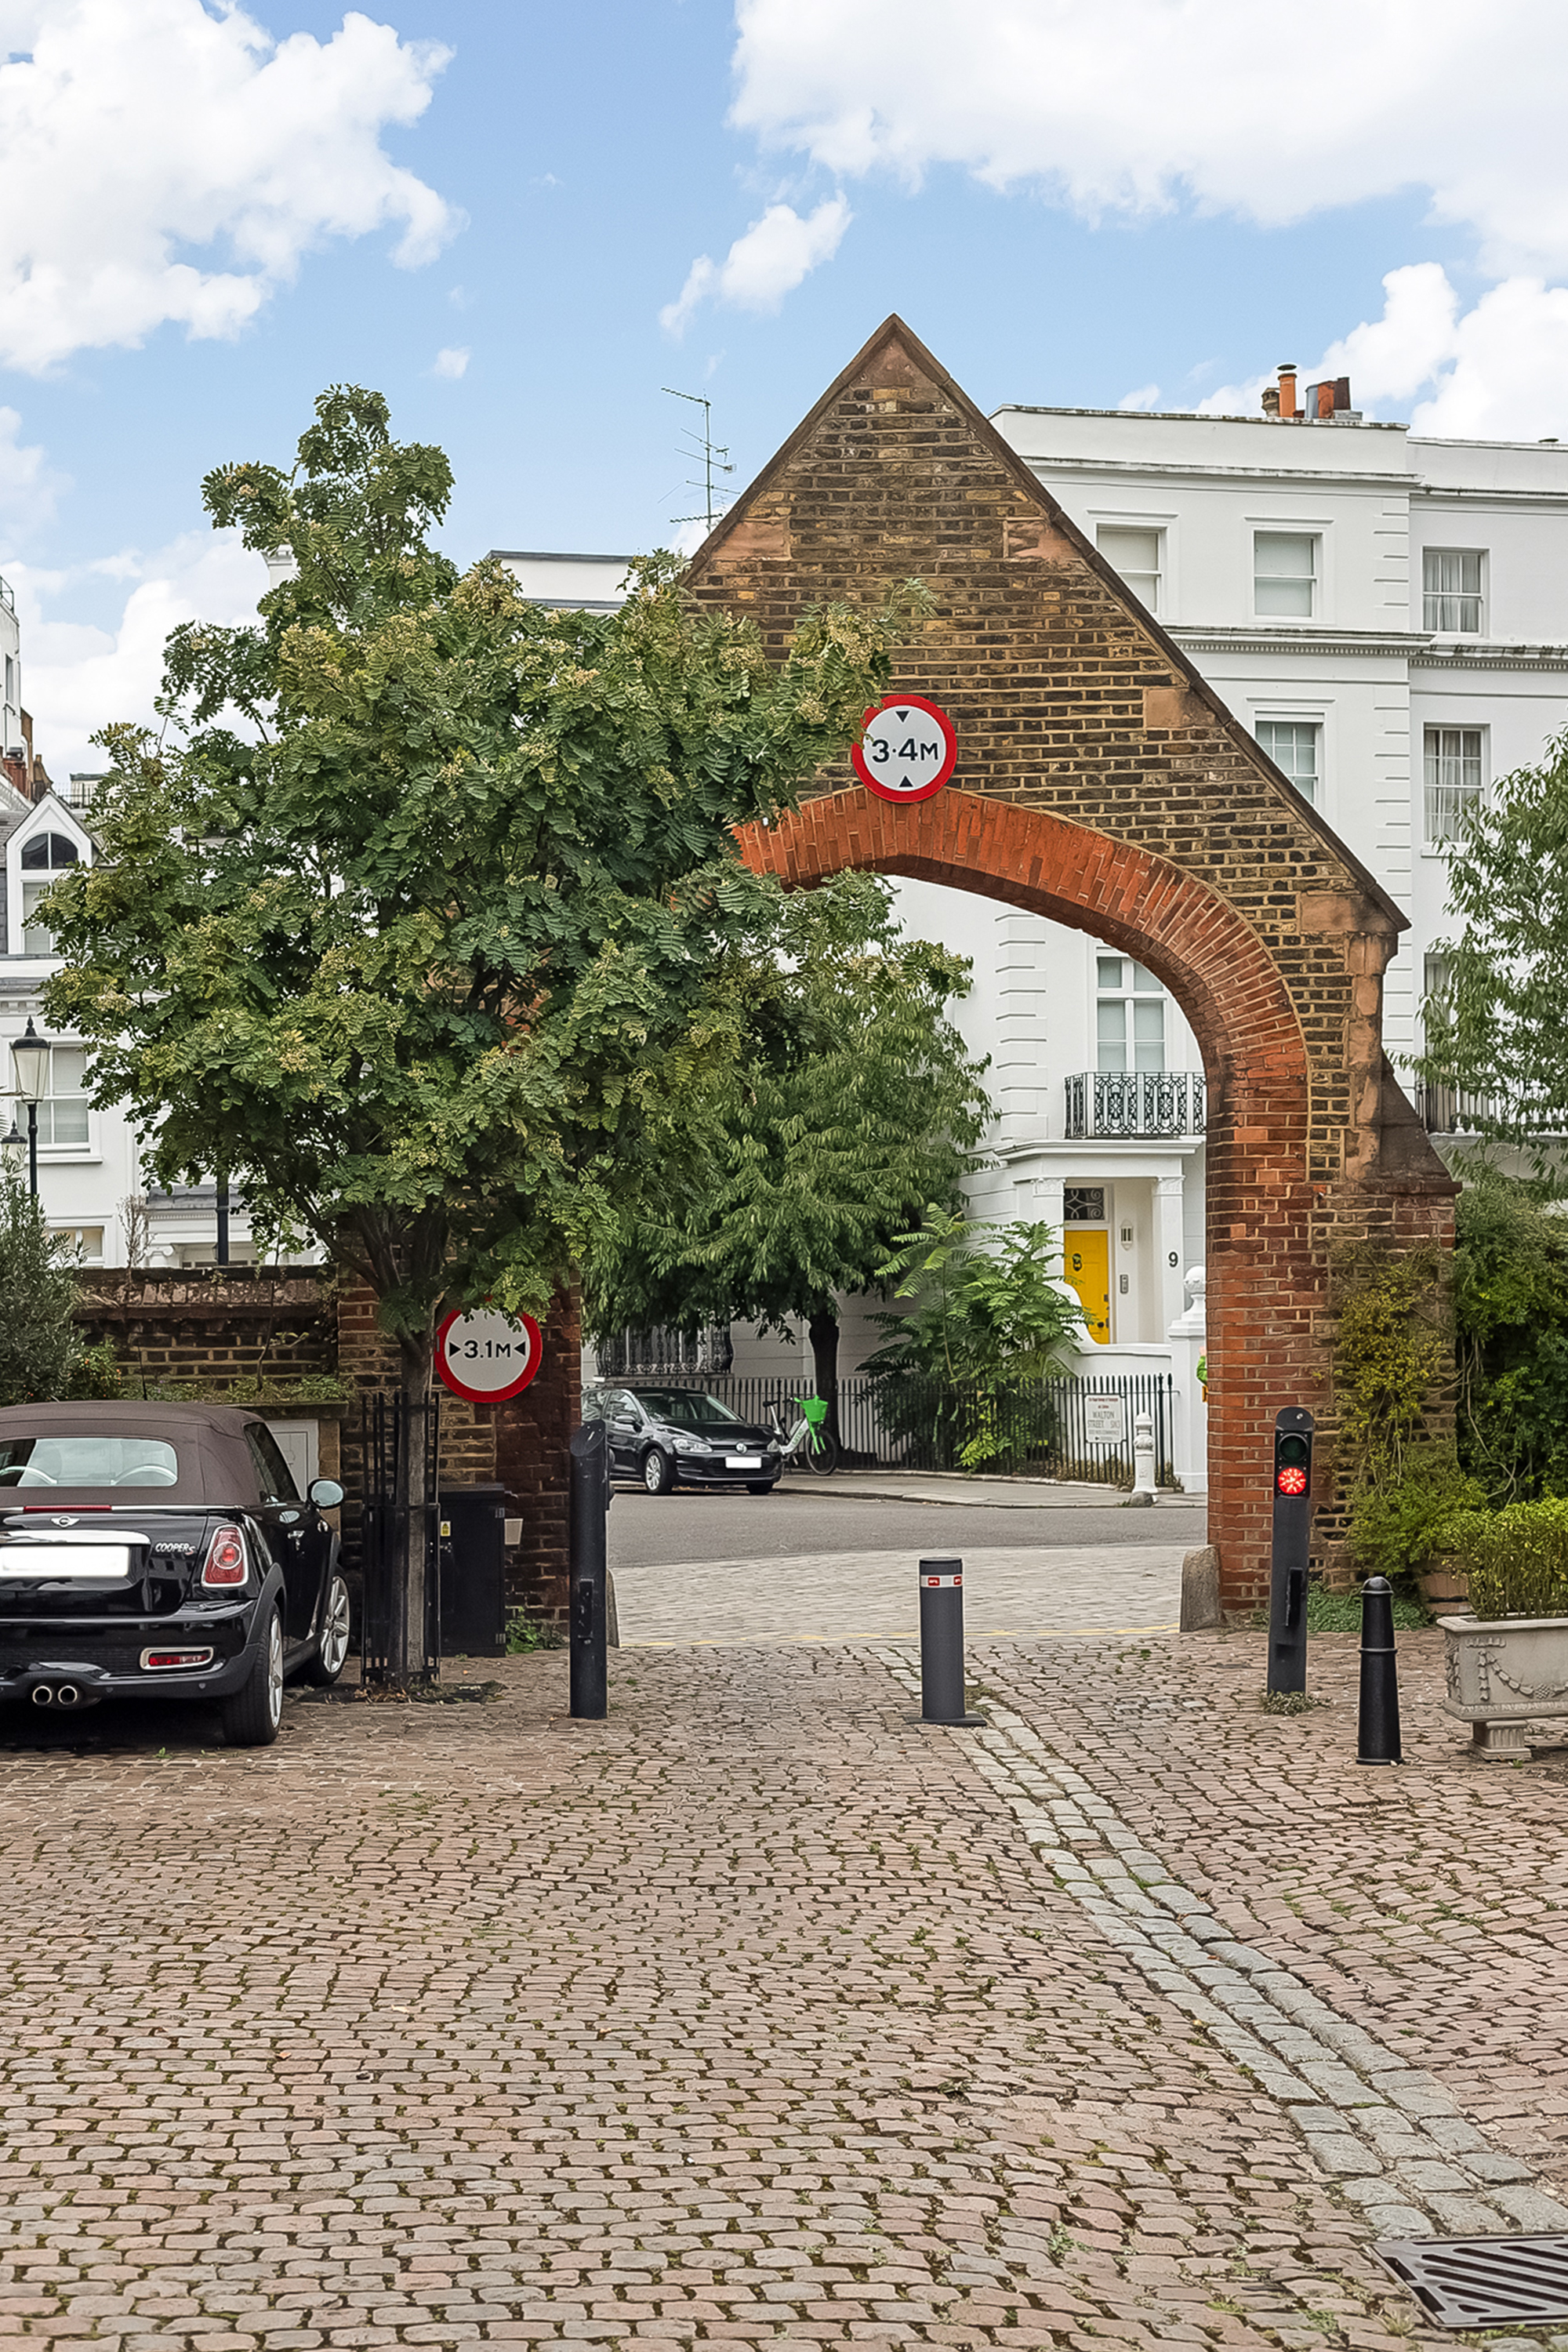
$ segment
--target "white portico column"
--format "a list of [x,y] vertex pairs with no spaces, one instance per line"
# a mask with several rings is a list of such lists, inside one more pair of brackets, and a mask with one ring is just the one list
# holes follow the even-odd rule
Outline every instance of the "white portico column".
[[1179,1172],[1157,1177],[1155,1188],[1155,1244],[1158,1258],[1160,1312],[1160,1328],[1166,1329],[1182,1316],[1185,1303],[1182,1277],[1184,1176]]
[[1173,1444],[1174,1471],[1186,1493],[1207,1493],[1207,1411],[1196,1372],[1205,1349],[1205,1268],[1194,1266],[1186,1273],[1185,1286],[1192,1302],[1169,1326],[1167,1335],[1172,1344],[1174,1405]]

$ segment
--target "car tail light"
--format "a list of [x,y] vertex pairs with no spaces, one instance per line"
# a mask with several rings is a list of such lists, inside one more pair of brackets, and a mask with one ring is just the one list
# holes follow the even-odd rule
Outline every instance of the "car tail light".
[[231,1525],[219,1527],[212,1538],[201,1580],[204,1586],[235,1586],[245,1582],[247,1568],[243,1537],[240,1528]]
[[141,1664],[143,1670],[163,1670],[202,1667],[211,1664],[214,1654],[212,1648],[194,1648],[190,1649],[147,1649],[141,1655]]

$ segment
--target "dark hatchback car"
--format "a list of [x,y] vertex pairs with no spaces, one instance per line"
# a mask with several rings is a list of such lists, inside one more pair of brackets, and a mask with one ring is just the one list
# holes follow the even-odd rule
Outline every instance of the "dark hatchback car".
[[321,1514],[342,1498],[335,1481],[317,1480],[302,1498],[267,1423],[252,1412],[215,1406],[109,1402],[26,1405],[0,1410],[0,1698],[74,1711],[112,1696],[176,1696],[217,1703],[228,1745],[269,1745],[279,1734],[284,1679],[298,1673],[321,1685],[336,1681],[348,1652],[351,1610],[334,1530]]
[[605,1385],[584,1393],[583,1416],[606,1423],[613,1473],[638,1479],[650,1494],[662,1495],[677,1486],[743,1486],[753,1494],[770,1493],[783,1472],[778,1441],[774,1432],[742,1421],[722,1401],[699,1391],[639,1385],[633,1387]]

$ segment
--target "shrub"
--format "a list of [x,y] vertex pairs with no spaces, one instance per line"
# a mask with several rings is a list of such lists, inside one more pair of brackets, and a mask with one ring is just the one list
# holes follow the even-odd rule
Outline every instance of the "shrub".
[[1443,1548],[1464,1562],[1469,1576],[1469,1612],[1478,1618],[1568,1616],[1568,1499],[1556,1497],[1510,1505],[1497,1512],[1460,1511],[1443,1529]]
[[38,1205],[13,1170],[0,1168],[0,1406],[67,1395],[81,1348],[74,1319],[77,1293],[74,1244],[49,1234]]
[[1411,1572],[1442,1549],[1446,1525],[1457,1513],[1484,1510],[1488,1498],[1482,1484],[1461,1468],[1452,1444],[1431,1441],[1407,1449],[1402,1475],[1387,1484],[1365,1488],[1354,1498],[1348,1540],[1354,1563],[1364,1572],[1395,1580]]

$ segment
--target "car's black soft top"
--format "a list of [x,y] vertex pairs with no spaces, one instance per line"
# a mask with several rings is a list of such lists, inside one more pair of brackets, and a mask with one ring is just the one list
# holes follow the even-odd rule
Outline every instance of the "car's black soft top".
[[[160,1503],[216,1505],[231,1508],[254,1507],[261,1501],[258,1474],[245,1438],[246,1427],[266,1427],[261,1414],[235,1408],[204,1404],[108,1400],[27,1404],[0,1409],[0,1445],[16,1438],[87,1435],[156,1438],[174,1449],[178,1473],[174,1484],[154,1488],[50,1486],[46,1491],[49,1503],[101,1505],[107,1500],[144,1510]],[[43,1499],[44,1488],[0,1485],[0,1510]]]

